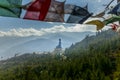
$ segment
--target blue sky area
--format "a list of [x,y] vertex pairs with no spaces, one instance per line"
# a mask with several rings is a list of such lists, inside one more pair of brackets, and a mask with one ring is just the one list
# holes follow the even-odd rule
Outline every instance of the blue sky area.
[[[40,27],[40,28],[45,26],[42,25],[46,25],[45,28],[46,26],[46,28],[51,27],[54,25],[57,25],[55,24],[50,25],[52,26],[47,26],[48,23],[44,24],[46,23],[43,23],[43,24],[38,21],[27,20],[21,19],[23,18],[20,19],[16,18],[4,17],[0,17],[0,24],[1,22],[0,26],[0,30],[7,30],[15,28],[15,29],[18,28],[30,28],[28,27],[32,28],[30,27],[36,28]],[[89,12],[95,13],[94,14],[94,15],[98,13],[103,11],[105,7],[105,6],[102,5],[108,4],[111,0],[66,0],[66,4],[69,4],[67,3],[72,4],[73,4],[83,7],[87,4],[88,4],[88,8]],[[25,4],[31,1],[32,0],[23,0],[22,4]],[[112,5],[116,5],[116,1],[118,0],[115,0],[112,4]],[[69,24],[72,25],[74,24]],[[58,0],[60,1],[62,0]],[[63,25],[62,23],[61,25]]]
[[[64,48],[69,46],[73,43],[77,42],[81,40],[87,35],[94,35],[96,31],[96,27],[92,25],[71,24],[62,23],[44,22],[32,20],[27,20],[20,18],[4,17],[0,16],[0,52],[0,56],[5,57],[14,56],[15,53],[22,53],[29,52],[49,50],[51,49],[53,50],[56,46],[58,43],[58,39],[61,38],[62,38],[62,45]],[[103,11],[105,7],[105,6],[102,5],[108,4],[111,0],[67,0],[66,3],[73,4],[83,7],[87,4],[88,4],[88,8],[89,12],[93,12],[94,14],[94,15],[98,13]],[[25,4],[31,1],[32,0],[23,0],[23,3],[21,4]],[[112,5],[116,5],[116,1],[118,0],[115,0]],[[44,45],[44,49],[43,47]]]

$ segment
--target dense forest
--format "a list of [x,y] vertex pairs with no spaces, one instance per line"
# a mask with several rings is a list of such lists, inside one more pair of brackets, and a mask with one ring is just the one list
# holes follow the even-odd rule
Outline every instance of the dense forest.
[[108,31],[104,31],[97,33],[93,36],[86,35],[86,37],[81,41],[71,45],[70,47],[66,49],[62,55],[53,55],[52,53],[48,52],[47,54],[43,53],[44,54],[38,54],[34,53],[30,54],[28,53],[5,60],[0,61],[0,80],[120,80],[120,39],[120,35],[115,32],[111,30],[106,30]]

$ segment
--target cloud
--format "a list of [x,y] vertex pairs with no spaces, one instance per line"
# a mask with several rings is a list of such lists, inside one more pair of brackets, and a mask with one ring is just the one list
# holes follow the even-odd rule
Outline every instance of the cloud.
[[98,2],[101,2],[101,0],[98,0]]
[[46,34],[52,33],[67,32],[81,32],[88,31],[95,32],[96,31],[96,27],[94,26],[82,25],[76,24],[75,26],[69,27],[64,27],[63,25],[51,27],[52,28],[43,28],[39,29],[31,28],[25,28],[11,29],[8,31],[0,31],[0,35],[1,37],[4,36],[16,36],[20,37],[35,36],[42,36]]

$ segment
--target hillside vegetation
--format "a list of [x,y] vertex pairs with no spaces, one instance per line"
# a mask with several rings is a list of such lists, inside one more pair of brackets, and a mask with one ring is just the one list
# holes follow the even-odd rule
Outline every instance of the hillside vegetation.
[[120,80],[120,36],[116,33],[110,30],[106,30],[108,31],[102,31],[101,33],[97,33],[95,36],[91,36],[87,35],[85,39],[84,39],[80,42],[75,43],[77,44],[72,44],[70,47],[66,49],[64,55],[53,55],[53,54],[48,52],[47,54],[34,54],[36,53],[30,54],[26,54],[8,59],[6,60],[0,61],[0,80]]

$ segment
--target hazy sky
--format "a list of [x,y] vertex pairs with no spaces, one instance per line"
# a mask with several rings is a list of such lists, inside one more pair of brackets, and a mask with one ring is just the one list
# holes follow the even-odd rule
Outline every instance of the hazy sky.
[[[47,29],[52,27],[55,26],[59,26],[63,29],[62,27],[64,27],[62,26],[66,27],[70,26],[73,27],[76,25],[74,24],[75,25],[71,24],[65,24],[67,25],[63,24],[65,25],[58,23],[60,24],[47,23],[43,23],[42,21],[42,23],[39,21],[25,20],[16,18],[0,17],[0,34],[7,31],[10,32],[12,31],[9,31],[15,29],[16,31],[21,29],[18,28],[27,29],[28,29],[32,27],[32,28],[36,29],[47,28]],[[111,0],[66,0],[66,5],[67,3],[72,4],[74,4],[79,6],[83,6],[82,7],[86,5],[87,3],[88,5],[88,9],[89,11],[94,13],[95,14],[96,14],[104,10],[105,6],[102,5],[108,4]],[[23,0],[23,3],[21,4],[25,4],[31,1],[32,0]],[[115,2],[111,5],[115,5],[116,3],[116,1],[113,1]],[[82,30],[81,28],[80,32]],[[85,29],[87,29],[86,27]],[[91,32],[91,29],[90,30]]]
[[[112,0],[66,0],[66,4],[74,4],[82,7],[86,6],[87,3],[88,5],[88,9],[89,11],[94,13],[95,14],[99,12],[104,10],[105,6],[102,6],[107,4]],[[23,0],[22,4],[25,4],[31,1],[32,0]],[[116,0],[110,5],[116,5],[116,1],[118,0]],[[65,1],[63,0],[57,0],[60,1]]]
[[[53,33],[57,33],[68,32],[69,33],[74,32],[72,33],[76,32],[80,32],[89,31],[95,32],[96,31],[96,27],[92,25],[88,25],[72,24],[58,23],[46,22],[36,21],[31,20],[27,20],[20,18],[4,17],[0,16],[0,36],[1,40],[0,45],[1,43],[0,53],[1,51],[0,56],[4,56],[2,55],[1,54],[1,53],[5,55],[9,54],[9,49],[10,51],[12,47],[13,52],[11,53],[14,54],[14,52],[13,48],[16,48],[16,45],[20,46],[20,44],[24,44],[24,42],[22,42],[24,39],[25,37],[26,40],[24,40],[29,42],[29,38],[28,39],[27,41],[27,36],[31,38],[30,40],[31,40],[35,37],[37,37],[41,38],[42,35],[47,35]],[[94,14],[94,15],[98,13],[103,11],[105,7],[105,6],[102,5],[108,4],[111,0],[67,0],[66,4],[69,3],[69,4],[73,4],[83,7],[87,4],[88,4],[88,8],[89,12],[93,12]],[[32,0],[23,0],[23,4],[25,4],[29,2],[30,1]],[[19,39],[18,41],[18,39],[12,43],[11,43],[15,38],[14,37],[20,38]],[[116,1],[113,1],[115,2],[111,5],[115,5],[116,3]],[[66,41],[62,41],[66,43],[70,41],[68,40]],[[4,50],[6,52],[8,50],[7,54],[4,54]],[[35,50],[36,52],[36,49],[40,48],[38,47],[34,47],[36,48]],[[34,51],[33,47],[28,49],[31,49],[29,50],[33,49]],[[69,37],[75,37],[70,35]],[[76,39],[80,38],[82,37],[77,37]],[[70,43],[68,44],[70,45],[74,42]],[[2,39],[6,39],[4,40],[2,42]],[[20,50],[18,46],[18,51]],[[59,37],[59,34],[56,36]],[[75,33],[78,35],[81,35],[79,34]],[[11,41],[10,43],[9,41],[10,39]],[[56,45],[58,44],[56,43],[55,43]],[[36,42],[36,38],[35,39]],[[53,40],[52,38],[51,40]],[[14,46],[13,44],[14,42]],[[65,46],[64,44],[63,46]],[[28,45],[27,47],[29,47]],[[53,47],[55,47],[54,45]]]

